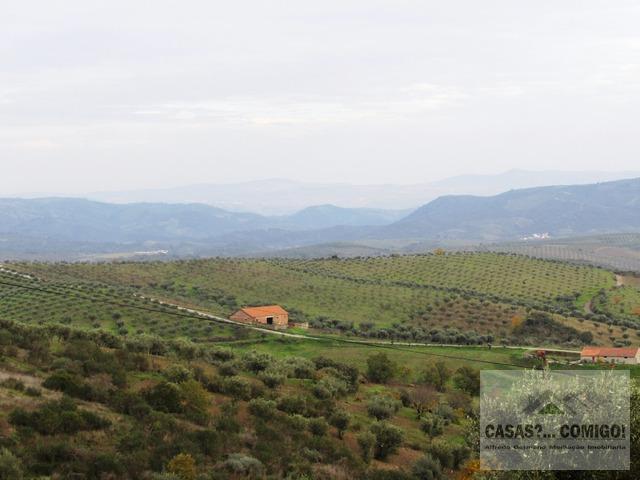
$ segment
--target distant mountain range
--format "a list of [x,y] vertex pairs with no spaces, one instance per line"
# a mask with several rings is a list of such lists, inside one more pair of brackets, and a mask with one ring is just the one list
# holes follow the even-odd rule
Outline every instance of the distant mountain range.
[[291,215],[267,216],[251,213],[238,213],[203,204],[168,204],[154,203],[110,204],[80,199],[58,198],[32,199],[0,199],[0,258],[19,256],[21,249],[37,258],[39,252],[80,251],[83,256],[90,255],[93,244],[97,253],[168,250],[170,256],[280,254],[307,256],[312,252],[388,252],[414,250],[419,246],[475,244],[518,240],[547,232],[551,238],[626,232],[640,232],[640,178],[594,184],[542,187],[513,190],[493,196],[451,195],[438,198],[413,211],[349,208],[324,205],[309,207]]
[[555,186],[515,190],[489,197],[465,196],[443,196],[421,207],[406,217],[376,232],[378,238],[404,238],[411,237],[443,240],[450,239],[477,241],[491,241],[513,239],[538,233],[548,233],[555,238],[576,235],[640,231],[640,178],[626,180],[587,185]]
[[444,195],[463,194],[487,196],[494,195],[510,190],[550,185],[576,185],[640,177],[640,172],[605,172],[539,171],[512,170],[493,175],[463,175],[432,182],[409,185],[395,185],[389,184],[369,185],[310,183],[279,179],[275,179],[228,184],[208,184],[192,185],[176,188],[87,193],[81,197],[108,203],[202,203],[231,211],[250,212],[266,215],[288,215],[311,206],[332,204],[347,208],[367,208],[400,210],[413,209]]
[[236,232],[270,229],[279,229],[288,231],[321,229],[339,226],[373,226],[389,224],[405,216],[409,211],[366,209],[350,209],[327,205],[309,207],[292,215],[276,216],[264,216],[250,213],[230,212],[204,204],[166,204],[154,203],[110,204],[82,199],[64,198],[45,198],[41,199],[0,199],[0,233],[48,237],[72,241],[129,242],[171,240],[195,240],[217,237]]

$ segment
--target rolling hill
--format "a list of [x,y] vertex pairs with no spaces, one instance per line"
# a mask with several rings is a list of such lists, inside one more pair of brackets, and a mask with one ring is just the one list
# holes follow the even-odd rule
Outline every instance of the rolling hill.
[[488,197],[463,195],[441,197],[406,215],[407,211],[348,208],[325,205],[310,207],[291,215],[270,216],[233,212],[202,204],[167,204],[155,203],[109,204],[79,199],[58,198],[36,199],[0,199],[0,258],[92,259],[92,255],[115,254],[134,257],[141,251],[166,250],[171,257],[231,255],[254,255],[313,256],[329,250],[321,245],[333,245],[330,249],[340,255],[340,248],[350,252],[372,248],[379,252],[416,251],[418,245],[454,247],[469,246],[485,243],[514,242],[537,233],[548,233],[550,238],[640,232],[640,178],[595,184],[541,187],[515,190]]
[[554,237],[636,231],[640,230],[640,178],[595,184],[541,187],[511,191],[491,197],[465,196],[449,196],[441,197],[421,207],[411,214],[395,223],[380,229],[374,236],[381,238],[463,239],[469,241],[513,240],[539,232],[547,232]]

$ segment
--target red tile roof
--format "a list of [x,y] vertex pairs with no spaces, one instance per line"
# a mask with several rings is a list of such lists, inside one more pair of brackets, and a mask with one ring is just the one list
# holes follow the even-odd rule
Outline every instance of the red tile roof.
[[581,357],[635,357],[638,352],[638,347],[620,348],[592,347],[584,347],[581,352]]
[[248,307],[240,309],[251,317],[256,317],[268,315],[287,315],[288,312],[278,305],[272,305],[268,306]]

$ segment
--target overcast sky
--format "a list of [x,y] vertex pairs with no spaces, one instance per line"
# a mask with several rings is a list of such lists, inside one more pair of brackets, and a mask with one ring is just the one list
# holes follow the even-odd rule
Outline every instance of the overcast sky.
[[629,0],[503,0],[375,1],[324,0],[268,1],[17,0],[1,2],[0,24],[0,194],[40,191],[76,193],[88,191],[173,186],[194,183],[235,181],[279,177],[308,181],[368,183],[416,183],[464,173],[495,173],[512,168],[582,170],[638,170],[640,143],[640,2]]

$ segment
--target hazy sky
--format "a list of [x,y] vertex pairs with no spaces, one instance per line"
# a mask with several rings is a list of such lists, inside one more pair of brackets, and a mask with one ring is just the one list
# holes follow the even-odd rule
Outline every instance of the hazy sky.
[[18,0],[3,2],[0,12],[0,194],[39,191],[68,193],[280,177],[312,181],[346,181],[358,183],[415,183],[463,173],[492,173],[512,168],[583,170],[638,170],[640,143],[640,3],[632,0],[503,0],[375,1],[323,0],[267,1]]

